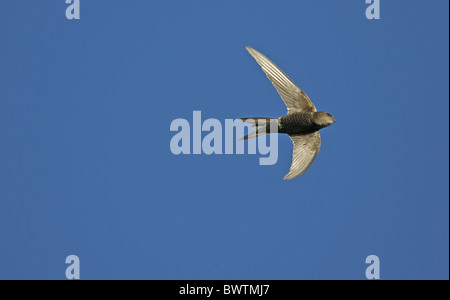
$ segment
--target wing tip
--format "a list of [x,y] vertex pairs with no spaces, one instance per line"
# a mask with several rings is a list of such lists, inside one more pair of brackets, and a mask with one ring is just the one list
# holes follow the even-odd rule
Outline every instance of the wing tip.
[[283,179],[283,180],[287,181],[293,179],[293,178],[288,177],[286,174]]
[[245,48],[252,56],[256,53],[257,53],[259,52],[250,46],[246,46]]
[[289,173],[285,175],[283,179],[287,181],[290,180],[291,180],[300,176],[304,173],[304,171],[299,174],[297,175],[292,175],[290,171]]

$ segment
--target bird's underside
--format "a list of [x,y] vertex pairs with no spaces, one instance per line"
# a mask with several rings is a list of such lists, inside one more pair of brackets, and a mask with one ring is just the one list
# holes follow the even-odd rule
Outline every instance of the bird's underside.
[[[286,105],[288,110],[287,115],[276,119],[261,118],[278,122],[278,133],[287,133],[293,142],[293,156],[290,169],[284,179],[289,180],[302,175],[311,165],[319,152],[321,144],[321,138],[318,130],[323,127],[317,125],[313,122],[312,117],[317,111],[314,105],[307,95],[279,68],[271,61],[261,53],[250,47],[245,47],[261,67],[279,94]],[[269,133],[269,128],[255,125],[255,131],[243,138],[246,139]],[[240,120],[247,122],[252,119],[260,119],[258,118],[246,118]]]

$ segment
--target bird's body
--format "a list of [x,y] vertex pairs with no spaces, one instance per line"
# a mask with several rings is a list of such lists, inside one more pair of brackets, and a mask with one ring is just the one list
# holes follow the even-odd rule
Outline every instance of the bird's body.
[[300,112],[298,113],[294,113],[279,118],[278,133],[295,134],[306,134],[314,132],[320,129],[321,127],[313,122],[313,117],[315,113],[313,112]]
[[278,129],[277,133],[284,133],[289,135],[293,142],[293,158],[290,170],[284,179],[292,179],[301,175],[307,170],[314,160],[320,150],[321,140],[319,130],[328,126],[336,121],[329,113],[317,111],[314,105],[307,95],[279,68],[264,55],[250,47],[246,47],[250,54],[254,57],[276,89],[285,103],[288,109],[287,115],[276,119],[268,118],[241,118],[241,120],[252,124],[255,131],[241,139],[248,139],[270,133],[271,129],[271,124],[275,125]]

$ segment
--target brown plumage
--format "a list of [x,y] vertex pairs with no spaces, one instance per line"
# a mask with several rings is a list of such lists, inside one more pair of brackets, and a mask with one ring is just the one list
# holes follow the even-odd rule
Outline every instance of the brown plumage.
[[261,67],[278,92],[287,107],[288,111],[287,115],[277,119],[261,118],[241,118],[240,120],[253,124],[255,131],[241,139],[246,139],[255,137],[270,133],[270,122],[277,122],[278,133],[284,133],[288,134],[293,142],[293,158],[289,173],[283,178],[287,180],[297,177],[304,173],[310,166],[319,152],[321,144],[321,138],[318,130],[331,125],[336,120],[329,113],[317,111],[313,103],[305,93],[279,68],[271,61],[261,53],[250,47],[245,47]]

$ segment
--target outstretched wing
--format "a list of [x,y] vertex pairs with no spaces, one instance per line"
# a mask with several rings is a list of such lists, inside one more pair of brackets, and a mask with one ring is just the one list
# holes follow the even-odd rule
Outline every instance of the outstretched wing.
[[321,138],[319,132],[315,132],[310,134],[302,135],[289,135],[293,142],[293,154],[292,163],[288,174],[283,178],[286,180],[292,179],[301,175],[310,167],[318,153],[320,149],[321,143]]
[[314,105],[307,95],[298,87],[295,84],[287,75],[270,60],[265,56],[256,50],[248,46],[246,48],[261,67],[278,92],[288,109],[288,114],[306,111],[317,111]]

